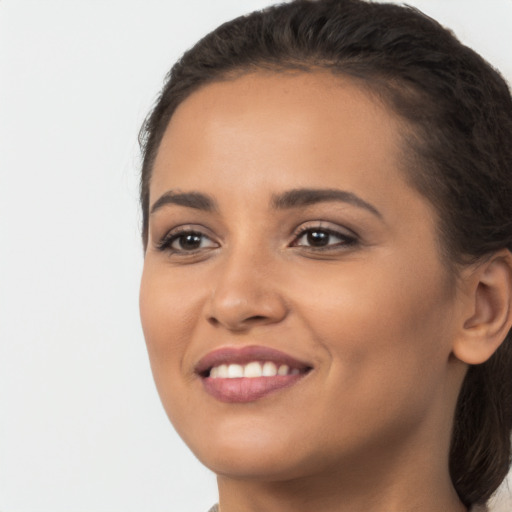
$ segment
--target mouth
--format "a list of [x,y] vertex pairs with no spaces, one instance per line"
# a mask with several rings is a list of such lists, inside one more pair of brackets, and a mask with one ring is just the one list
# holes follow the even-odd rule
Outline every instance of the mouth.
[[308,374],[314,368],[309,364],[298,360],[280,351],[266,347],[257,346],[241,347],[227,347],[211,352],[199,361],[195,369],[196,374],[201,378],[205,391],[219,401],[231,403],[239,403],[252,402],[270,394],[291,386],[295,384]]

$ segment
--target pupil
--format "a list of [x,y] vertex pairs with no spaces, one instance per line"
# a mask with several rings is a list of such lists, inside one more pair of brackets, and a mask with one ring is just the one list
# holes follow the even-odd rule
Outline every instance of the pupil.
[[328,244],[329,238],[329,234],[325,232],[321,231],[312,231],[307,234],[307,240],[310,245],[317,246],[324,246]]
[[196,249],[200,247],[201,241],[201,235],[197,234],[187,234],[189,235],[185,235],[180,238],[180,246],[184,249]]

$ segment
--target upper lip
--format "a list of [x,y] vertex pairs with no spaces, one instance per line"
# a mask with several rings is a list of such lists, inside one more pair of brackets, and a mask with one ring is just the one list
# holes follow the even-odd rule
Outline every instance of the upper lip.
[[296,368],[300,369],[311,368],[311,364],[297,359],[285,353],[273,348],[262,346],[246,346],[244,347],[223,347],[210,352],[201,358],[195,366],[195,372],[200,375],[207,375],[210,369],[221,364],[246,364],[253,361],[269,362],[273,362],[277,365],[288,365],[291,369]]

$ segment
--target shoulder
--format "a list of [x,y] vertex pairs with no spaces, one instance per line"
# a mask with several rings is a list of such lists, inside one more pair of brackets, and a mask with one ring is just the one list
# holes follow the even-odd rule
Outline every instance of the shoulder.
[[[492,511],[488,509],[485,505],[475,505],[470,508],[468,512],[492,512]],[[210,508],[208,512],[219,512],[218,505],[215,505],[211,508]]]
[[[492,512],[484,505],[473,505],[468,512]],[[210,508],[208,512],[219,512],[218,505],[214,505],[212,508]]]

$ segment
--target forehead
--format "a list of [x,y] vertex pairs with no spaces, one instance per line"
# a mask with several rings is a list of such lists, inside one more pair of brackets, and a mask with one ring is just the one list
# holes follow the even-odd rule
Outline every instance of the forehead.
[[155,161],[150,192],[153,201],[158,192],[174,187],[195,189],[198,185],[215,187],[222,178],[229,179],[233,186],[246,184],[261,185],[272,175],[295,180],[295,186],[310,185],[312,180],[319,180],[318,185],[326,186],[331,179],[350,175],[355,187],[358,181],[369,182],[373,179],[370,175],[378,171],[381,181],[396,179],[401,150],[400,124],[396,117],[367,91],[347,78],[334,75],[326,71],[304,72],[275,72],[259,71],[228,80],[212,83],[195,92],[178,107],[166,130]]

